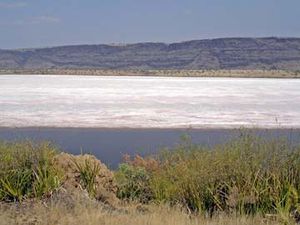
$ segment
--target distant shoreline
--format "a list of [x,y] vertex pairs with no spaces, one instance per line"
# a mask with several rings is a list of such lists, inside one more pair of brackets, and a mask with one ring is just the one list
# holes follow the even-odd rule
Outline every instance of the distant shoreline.
[[93,76],[133,76],[166,77],[219,77],[242,78],[300,78],[300,71],[274,70],[136,70],[132,69],[124,70],[97,69],[96,69],[0,69],[0,75],[70,75]]
[[143,130],[148,131],[146,130],[167,131],[213,131],[217,130],[230,131],[286,131],[300,131],[300,127],[276,126],[264,127],[255,126],[251,127],[244,126],[228,127],[208,127],[210,126],[204,127],[121,127],[123,126],[117,127],[98,127],[88,126],[84,127],[78,126],[0,126],[0,130],[24,130],[28,129],[37,130],[50,130],[52,129],[63,130],[67,129],[72,130],[90,130],[117,131],[115,130],[122,131],[139,131]]

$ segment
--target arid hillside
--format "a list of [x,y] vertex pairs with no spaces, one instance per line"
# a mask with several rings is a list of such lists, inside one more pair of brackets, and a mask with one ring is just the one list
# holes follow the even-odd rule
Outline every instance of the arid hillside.
[[167,69],[188,70],[211,69],[219,70],[238,69],[242,69],[249,70],[253,69],[270,70],[300,70],[300,38],[222,38],[224,39],[198,40],[170,44],[162,43],[143,43],[123,45],[89,45],[67,46],[33,49],[4,50],[0,50],[0,68],[3,69],[125,69],[154,70]]

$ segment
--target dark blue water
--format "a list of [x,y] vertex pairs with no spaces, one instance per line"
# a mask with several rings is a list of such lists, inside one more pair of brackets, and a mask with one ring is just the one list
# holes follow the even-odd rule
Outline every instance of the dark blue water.
[[[80,154],[82,150],[85,153],[91,153],[95,155],[103,162],[107,164],[110,168],[115,168],[122,159],[123,154],[139,154],[144,155],[154,153],[165,147],[171,147],[181,142],[181,137],[189,135],[194,144],[200,144],[210,146],[227,142],[239,136],[242,132],[246,132],[238,129],[201,129],[197,130],[179,129],[112,129],[90,128],[0,128],[0,139],[9,140],[19,140],[28,139],[36,141],[41,141],[45,140],[53,142],[59,146],[63,150],[75,154]],[[292,144],[300,144],[300,129],[287,129],[265,130],[249,130],[248,131],[267,138],[285,138]]]

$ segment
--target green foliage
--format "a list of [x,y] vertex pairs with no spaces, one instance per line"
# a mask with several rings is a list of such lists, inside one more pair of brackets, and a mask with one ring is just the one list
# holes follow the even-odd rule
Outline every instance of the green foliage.
[[133,201],[138,201],[144,203],[148,202],[152,197],[152,193],[150,187],[150,177],[148,173],[144,168],[131,165],[125,163],[120,165],[118,170],[115,175],[117,183],[118,183],[118,196],[119,198],[128,200]]
[[34,179],[33,188],[34,196],[38,197],[42,197],[45,194],[51,194],[51,192],[60,186],[60,175],[59,171],[48,162],[44,163],[46,164],[40,165],[34,170],[33,171],[34,175]]
[[100,169],[99,165],[95,163],[93,163],[89,160],[87,158],[82,164],[77,162],[76,159],[73,159],[73,162],[75,165],[80,174],[80,178],[81,184],[88,192],[91,197],[95,197],[96,193],[96,178],[99,173]]
[[56,148],[47,143],[34,144],[28,141],[25,142],[13,143],[0,142],[0,200],[5,201],[21,201],[29,197],[36,197],[40,198],[46,195],[48,195],[60,185],[60,174],[53,164],[53,158],[57,152]]
[[0,198],[6,200],[16,200],[21,201],[25,196],[29,194],[30,186],[32,182],[31,171],[27,169],[24,170],[17,171],[11,170],[13,171],[8,171],[7,174],[3,174],[0,180],[0,184],[1,190]]
[[[156,170],[148,171],[144,168],[133,168],[123,164],[118,171],[121,175],[121,197],[127,197],[136,196],[134,191],[139,190],[136,173],[140,171],[147,175],[147,182],[142,184],[144,189],[150,188],[149,192],[153,194],[151,201],[168,202],[175,205],[179,204],[185,207],[190,211],[212,214],[219,211],[243,214],[261,214],[285,212],[289,213],[295,209],[299,209],[300,179],[300,149],[288,145],[285,141],[277,140],[263,140],[250,135],[241,135],[240,139],[212,148],[204,148],[200,146],[193,145],[187,142],[171,150],[165,150],[160,156],[158,160],[159,165]],[[139,191],[139,197],[145,191]]]
[[[290,198],[289,193],[291,189],[299,191],[300,172],[299,163],[299,151],[293,151],[284,143],[262,141],[246,135],[239,140],[224,146],[220,146],[212,150],[198,149],[194,147],[183,153],[180,148],[163,161],[164,167],[155,174],[154,173],[153,179],[165,180],[169,183],[169,187],[163,190],[169,198],[171,202],[180,202],[184,204],[189,208],[196,211],[203,210],[208,211],[223,210],[221,211],[233,210],[244,213],[262,212],[260,213],[273,212],[278,202],[283,202],[284,198]],[[155,184],[154,189],[159,188]],[[286,203],[285,207],[290,207]]]

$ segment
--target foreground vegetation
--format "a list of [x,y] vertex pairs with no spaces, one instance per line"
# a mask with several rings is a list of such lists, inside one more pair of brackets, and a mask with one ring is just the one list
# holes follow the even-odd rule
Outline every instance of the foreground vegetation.
[[0,201],[21,201],[27,198],[40,198],[46,195],[51,195],[52,192],[60,186],[60,178],[61,176],[59,172],[53,165],[53,158],[57,153],[57,149],[48,143],[42,143],[36,144],[29,142],[25,142],[21,143],[0,143]]
[[[17,143],[0,143],[0,150],[0,209],[0,224],[22,224],[18,219],[27,218],[36,218],[31,224],[94,224],[128,224],[293,224],[300,220],[300,148],[289,145],[286,141],[276,140],[265,140],[251,135],[243,134],[239,139],[226,144],[210,148],[194,145],[187,139],[179,145],[173,149],[165,149],[160,154],[143,158],[139,156],[131,157],[125,156],[124,161],[114,173],[114,181],[110,179],[110,172],[102,173],[106,168],[90,157],[77,158],[71,156],[71,161],[63,167],[59,165],[57,158],[61,157],[63,163],[67,161],[66,154],[58,154],[58,150],[50,144],[46,143],[33,144],[29,142]],[[80,190],[86,191],[89,197],[79,200],[73,197],[72,203],[68,203],[71,195],[64,199],[66,194],[60,195],[62,188],[67,191],[70,184]],[[106,192],[110,192],[121,200],[117,203],[112,203]],[[71,183],[66,184],[69,177],[73,179]],[[76,195],[86,196],[79,191]],[[21,216],[12,217],[14,212]],[[46,222],[43,218],[49,218]]]
[[37,203],[30,208],[26,208],[20,211],[15,205],[5,209],[1,209],[0,218],[0,225],[54,225],[134,225],[189,225],[278,225],[282,224],[281,222],[271,218],[265,218],[261,216],[236,216],[223,214],[221,215],[217,215],[211,218],[201,215],[190,215],[177,208],[160,205],[151,205],[143,210],[137,205],[131,205],[116,212],[108,211],[100,205],[96,205],[92,203],[86,204],[78,201],[73,208],[68,207],[62,202],[51,205],[47,207],[43,204]]
[[232,213],[240,215],[259,215],[275,214],[287,221],[290,215],[299,213],[300,175],[300,148],[292,147],[284,141],[264,140],[244,134],[240,139],[227,144],[210,149],[192,145],[188,142],[170,151],[166,151],[157,157],[149,157],[144,159],[138,156],[131,160],[127,157],[127,163],[121,165],[116,175],[119,182],[119,197],[124,199],[137,200],[143,203],[150,202],[167,203],[184,206],[187,211],[211,215],[221,212]]

